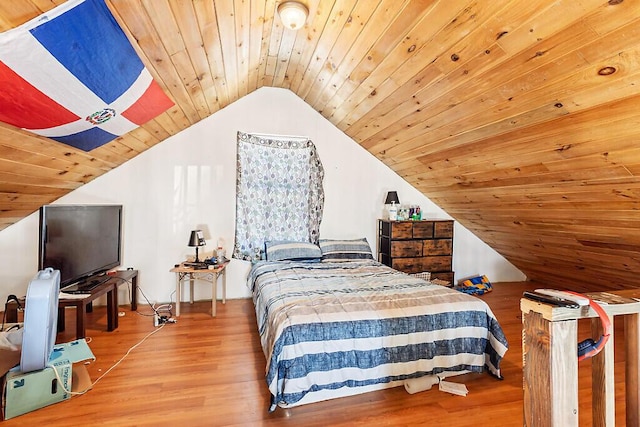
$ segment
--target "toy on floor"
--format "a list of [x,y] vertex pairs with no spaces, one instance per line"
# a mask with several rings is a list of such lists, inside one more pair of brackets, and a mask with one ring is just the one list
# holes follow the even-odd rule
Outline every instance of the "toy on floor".
[[462,282],[455,287],[455,289],[461,292],[474,295],[482,295],[488,292],[492,291],[492,286],[490,282],[486,276],[482,275],[467,279]]

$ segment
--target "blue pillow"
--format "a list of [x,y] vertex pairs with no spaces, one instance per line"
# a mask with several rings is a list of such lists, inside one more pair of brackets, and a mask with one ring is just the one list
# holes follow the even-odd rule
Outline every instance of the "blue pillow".
[[373,259],[371,249],[365,237],[359,239],[344,240],[330,239],[321,239],[319,245],[322,252],[322,261],[334,262],[354,260]]
[[298,260],[319,260],[322,255],[320,248],[315,244],[308,242],[282,241],[266,241],[266,260],[271,261]]

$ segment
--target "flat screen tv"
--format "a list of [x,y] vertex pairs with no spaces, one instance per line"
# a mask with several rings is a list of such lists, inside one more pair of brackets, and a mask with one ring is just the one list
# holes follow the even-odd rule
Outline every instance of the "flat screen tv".
[[90,279],[101,275],[121,264],[122,205],[46,205],[40,208],[39,235],[39,270],[49,267],[60,271],[60,288],[70,285],[85,282]]

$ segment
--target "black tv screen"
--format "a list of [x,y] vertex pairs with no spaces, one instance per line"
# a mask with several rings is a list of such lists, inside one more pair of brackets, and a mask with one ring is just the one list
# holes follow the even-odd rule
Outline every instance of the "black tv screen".
[[100,275],[121,264],[121,256],[122,205],[47,205],[40,208],[39,241],[39,271],[49,266],[60,271],[60,287],[84,281],[93,276]]

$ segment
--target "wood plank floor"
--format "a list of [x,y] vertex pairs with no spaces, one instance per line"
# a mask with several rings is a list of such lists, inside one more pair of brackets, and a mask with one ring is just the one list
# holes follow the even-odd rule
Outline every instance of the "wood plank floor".
[[[132,347],[152,331],[158,331],[131,352],[126,359],[105,376],[88,393],[1,423],[6,426],[38,425],[57,426],[97,425],[116,426],[154,426],[175,424],[193,426],[418,426],[435,425],[453,427],[485,425],[494,426],[521,426],[523,410],[521,324],[519,300],[523,290],[538,287],[530,283],[495,284],[494,292],[480,297],[488,302],[505,331],[510,347],[502,364],[504,380],[500,381],[487,374],[470,374],[450,379],[467,385],[470,393],[465,397],[450,395],[435,389],[410,395],[401,387],[344,398],[268,413],[269,396],[264,379],[265,362],[256,330],[255,314],[251,300],[232,300],[223,305],[219,302],[217,319],[210,317],[210,302],[183,303],[177,323],[155,329],[148,306],[140,305],[138,314],[122,305],[119,329],[107,333],[105,307],[98,307],[89,315],[87,335],[91,338],[90,346],[97,359],[86,367],[94,381],[102,375]],[[580,425],[591,426],[590,362],[580,364]],[[620,342],[616,341],[616,384],[617,426],[624,426],[624,356]],[[62,342],[75,338],[69,332],[75,330],[73,309],[67,311],[67,330],[57,337]],[[588,334],[588,323],[579,326],[580,335]],[[617,332],[615,340],[620,340],[623,334]]]

